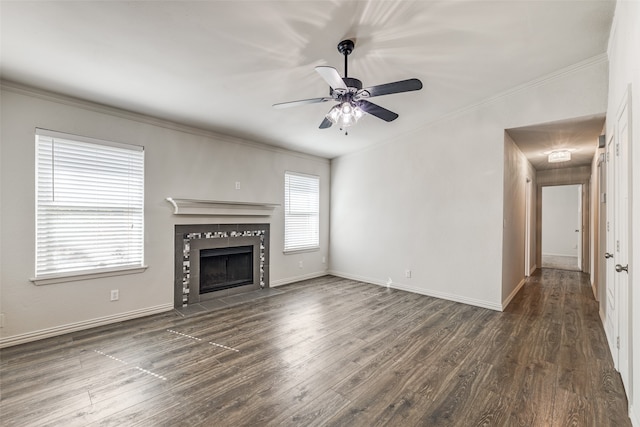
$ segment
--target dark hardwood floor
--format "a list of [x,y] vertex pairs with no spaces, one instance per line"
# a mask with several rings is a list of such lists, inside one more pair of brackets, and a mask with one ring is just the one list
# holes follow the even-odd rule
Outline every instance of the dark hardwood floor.
[[504,313],[498,312],[329,276],[277,288],[285,292],[233,307],[184,318],[174,312],[83,331],[0,350],[0,424],[4,426],[76,425],[141,426],[378,426],[628,426],[627,404],[619,375],[615,372],[587,276],[578,272],[540,269],[526,284]]

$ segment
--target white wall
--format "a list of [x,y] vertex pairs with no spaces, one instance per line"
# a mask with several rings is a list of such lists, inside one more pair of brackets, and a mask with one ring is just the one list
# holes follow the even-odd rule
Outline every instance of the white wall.
[[542,255],[569,256],[578,257],[578,233],[575,232],[580,225],[580,221],[579,216],[581,213],[579,209],[581,200],[579,194],[581,187],[580,185],[561,185],[557,186],[542,187]]
[[[327,264],[322,264],[322,256],[328,257],[330,164],[327,160],[219,136],[85,103],[5,86],[1,94],[1,245],[1,296],[0,309],[5,319],[1,343],[15,343],[93,325],[170,309],[173,305],[174,224],[270,222],[271,226],[271,253],[270,274],[271,284],[275,285],[324,274]],[[149,267],[145,273],[41,286],[36,286],[27,279],[34,276],[34,164],[34,131],[36,127],[145,146],[145,262]],[[166,197],[277,203],[283,204],[284,173],[288,170],[320,175],[321,188],[321,250],[290,255],[283,255],[283,209],[277,208],[272,217],[204,217],[174,216]],[[116,302],[109,302],[109,289],[119,289],[120,299]],[[235,190],[235,181],[241,181],[241,190]]]
[[536,171],[508,134],[505,131],[504,142],[504,194],[503,213],[504,219],[502,259],[502,305],[504,309],[524,283],[527,274],[525,270],[526,234],[526,187],[527,179],[531,179],[531,198],[529,207],[531,216],[530,231],[532,240],[529,255],[529,262],[532,267],[535,263],[535,228],[536,220],[535,205]]
[[[606,107],[607,63],[601,57],[546,77],[435,122],[374,148],[332,160],[331,223],[330,247],[332,272],[340,276],[356,278],[383,285],[391,278],[394,287],[500,310],[503,302],[503,224],[507,229],[513,225],[503,221],[504,185],[504,129],[602,113]],[[412,278],[405,278],[406,269],[412,270]],[[402,117],[388,126],[401,125]]]
[[630,416],[635,426],[640,426],[640,272],[640,125],[640,54],[640,2],[618,0],[610,37],[608,53],[610,62],[608,107],[607,112],[607,136],[613,131],[614,118],[629,84],[631,85],[631,106],[632,110],[630,156],[632,181],[631,190],[631,252],[629,258],[630,291],[631,337],[631,354],[629,358],[632,364],[632,372],[631,389],[629,394]]

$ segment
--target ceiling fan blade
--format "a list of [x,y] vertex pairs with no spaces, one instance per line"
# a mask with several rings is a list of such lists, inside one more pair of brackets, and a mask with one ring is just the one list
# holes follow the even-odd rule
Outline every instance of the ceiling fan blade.
[[324,129],[328,128],[332,126],[332,122],[327,118],[325,117],[323,121],[322,122],[319,127],[320,129]]
[[423,87],[422,82],[418,79],[413,78],[413,79],[404,80],[365,88],[358,92],[359,94],[361,93],[368,92],[369,93],[368,97],[378,96],[405,92],[419,90]]
[[377,117],[388,122],[390,122],[398,118],[398,114],[365,100],[361,100],[357,102],[360,108],[360,109],[367,113]]
[[335,68],[328,66],[318,66],[314,68],[328,84],[331,88],[336,89],[347,89],[346,85]]
[[330,97],[323,97],[321,98],[316,98],[294,101],[281,103],[273,104],[273,107],[278,109],[292,107],[296,106],[309,104],[320,103],[332,100],[334,99]]

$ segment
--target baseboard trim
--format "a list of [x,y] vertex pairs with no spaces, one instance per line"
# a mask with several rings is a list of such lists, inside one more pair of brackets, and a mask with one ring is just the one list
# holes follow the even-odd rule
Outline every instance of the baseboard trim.
[[488,301],[475,299],[453,294],[419,288],[404,284],[396,283],[389,285],[385,282],[377,279],[331,270],[327,274],[351,280],[355,280],[376,285],[433,297],[441,299],[465,304],[493,310],[496,311],[502,311],[502,306]]
[[530,268],[529,275],[529,276],[533,275],[537,269],[538,268],[536,264],[535,264]]
[[640,427],[640,417],[636,413],[635,408],[631,402],[629,405],[629,414],[628,414],[633,426],[636,427]]
[[504,310],[525,284],[526,282],[526,278],[523,278],[518,284],[508,297],[502,302],[502,306],[501,311],[505,311]]
[[88,320],[59,326],[22,334],[5,337],[0,338],[0,348],[3,348],[25,343],[87,329],[91,328],[147,316],[173,310],[173,304],[170,303],[112,315]]
[[287,279],[274,280],[270,281],[269,286],[272,287],[276,287],[300,281],[312,279],[324,276],[330,274],[326,270],[321,272],[316,272],[298,276],[286,278]]
[[372,278],[346,273],[333,270],[328,270],[327,274],[346,279],[359,281],[371,284],[387,287],[387,283],[373,278]]
[[552,256],[565,257],[578,258],[577,254],[570,254],[552,253],[541,253],[542,257],[547,256]]

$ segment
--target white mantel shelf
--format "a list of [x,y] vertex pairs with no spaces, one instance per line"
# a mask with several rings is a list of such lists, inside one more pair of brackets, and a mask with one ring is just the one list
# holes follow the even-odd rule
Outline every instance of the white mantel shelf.
[[182,199],[169,197],[165,199],[173,206],[175,215],[195,215],[218,216],[270,216],[275,208],[280,204],[243,202],[223,201],[188,199]]

